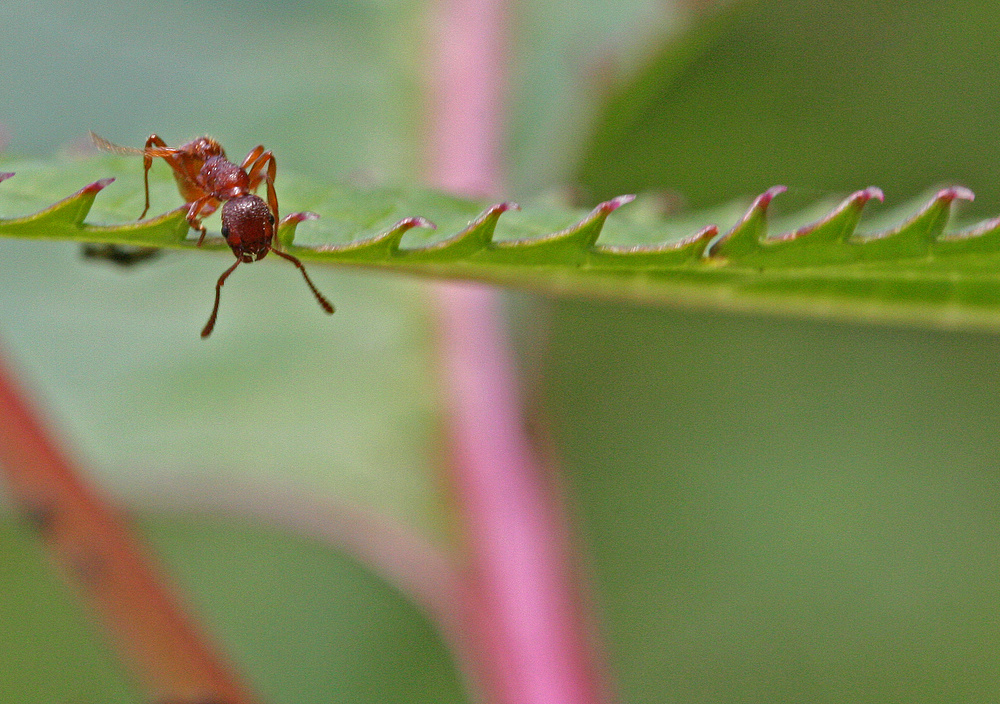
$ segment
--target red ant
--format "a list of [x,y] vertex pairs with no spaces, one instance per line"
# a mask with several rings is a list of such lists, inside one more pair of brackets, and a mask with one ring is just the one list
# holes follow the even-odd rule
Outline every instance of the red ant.
[[[280,250],[274,236],[278,213],[278,204],[274,186],[276,163],[272,152],[260,145],[252,149],[240,165],[230,162],[220,144],[209,137],[201,137],[176,148],[170,148],[156,133],[149,136],[143,150],[116,145],[91,132],[92,139],[99,148],[121,154],[142,155],[144,164],[145,206],[139,219],[144,218],[149,209],[149,171],[155,157],[163,158],[171,168],[179,190],[187,205],[187,220],[191,228],[201,233],[196,246],[201,246],[208,232],[200,220],[215,211],[221,204],[222,234],[238,260],[221,275],[217,283],[214,307],[207,323],[201,333],[203,339],[210,335],[216,322],[222,287],[227,278],[242,261],[248,263],[263,259],[270,251],[290,261],[301,271],[308,286],[325,312],[332,315],[334,308],[312,283],[299,259]],[[267,187],[267,203],[254,193],[263,181]]]

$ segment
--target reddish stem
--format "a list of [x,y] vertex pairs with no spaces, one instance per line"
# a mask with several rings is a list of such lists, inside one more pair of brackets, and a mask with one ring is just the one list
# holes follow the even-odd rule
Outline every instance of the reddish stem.
[[[440,331],[440,369],[447,407],[453,464],[452,475],[469,550],[466,606],[486,699],[493,704],[597,704],[606,701],[593,661],[573,579],[569,547],[557,497],[548,488],[524,432],[516,375],[493,291],[478,286],[443,285],[436,288]],[[433,39],[431,108],[430,179],[434,185],[468,195],[496,194],[501,188],[501,147],[508,47],[504,31],[507,4],[490,0],[440,0],[436,6],[437,32]]]
[[479,287],[457,285],[441,289],[439,297],[441,365],[448,407],[453,458],[453,479],[469,548],[469,621],[479,647],[481,676],[490,701],[499,704],[598,704],[606,700],[589,651],[589,635],[580,617],[578,593],[573,582],[572,562],[558,500],[545,481],[524,433],[514,373],[492,291]]
[[66,459],[23,397],[0,359],[0,470],[5,471],[12,494],[31,524],[37,529],[64,576],[80,589],[100,614],[101,620],[122,657],[132,664],[153,700],[164,702],[222,702],[226,704],[250,704],[254,702],[205,643],[162,582],[151,560],[142,552],[118,516],[81,477],[75,467]]

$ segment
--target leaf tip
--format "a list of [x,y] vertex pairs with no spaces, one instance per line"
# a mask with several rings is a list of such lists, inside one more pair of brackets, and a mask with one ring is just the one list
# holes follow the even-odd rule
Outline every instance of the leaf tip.
[[709,240],[717,236],[719,232],[719,227],[715,224],[707,225],[689,238],[690,242],[696,242],[704,240]]
[[884,202],[884,192],[878,187],[872,186],[856,192],[850,198],[862,205],[872,199],[876,199],[881,202]]
[[942,201],[947,203],[956,200],[963,200],[974,201],[975,195],[972,190],[961,186],[955,186],[942,189],[934,196],[934,201]]
[[115,181],[115,177],[107,177],[93,182],[82,188],[79,192],[80,195],[99,192]]
[[636,196],[635,194],[624,194],[601,203],[595,208],[595,212],[601,212],[605,214],[609,214],[624,205],[630,203],[635,200]]
[[756,210],[761,211],[765,211],[775,197],[787,191],[787,187],[783,185],[774,185],[756,198],[750,209],[751,212]]
[[288,224],[297,224],[306,221],[316,220],[320,218],[319,214],[312,212],[307,211],[303,212],[294,212],[282,218],[279,224],[279,228]]
[[14,176],[16,174],[13,172],[0,172],[0,182],[1,182]]
[[390,228],[390,232],[403,232],[416,227],[422,227],[434,230],[438,227],[431,221],[419,216],[403,218]]

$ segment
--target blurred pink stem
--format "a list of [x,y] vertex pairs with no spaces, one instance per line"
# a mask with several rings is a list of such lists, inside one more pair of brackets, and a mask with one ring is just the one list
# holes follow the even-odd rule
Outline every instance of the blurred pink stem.
[[589,653],[587,631],[580,619],[579,600],[572,582],[571,562],[556,498],[548,488],[524,435],[514,374],[493,292],[481,287],[455,285],[439,288],[441,364],[448,405],[453,456],[453,478],[469,549],[469,622],[480,658],[481,675],[489,701],[506,704],[596,704],[604,700]]
[[[574,587],[570,554],[557,497],[549,490],[525,436],[517,380],[494,291],[480,286],[455,284],[436,287],[440,329],[441,377],[447,407],[455,489],[468,549],[468,619],[486,699],[492,704],[597,704],[605,700],[590,653],[589,635],[579,612],[579,594]],[[430,181],[436,186],[467,195],[495,195],[501,188],[501,154],[505,103],[506,3],[489,0],[440,0],[435,7],[435,32],[430,45],[431,100]]]

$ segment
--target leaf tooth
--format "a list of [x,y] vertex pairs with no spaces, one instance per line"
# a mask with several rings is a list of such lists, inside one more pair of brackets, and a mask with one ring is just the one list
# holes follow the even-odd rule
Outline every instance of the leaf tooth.
[[942,233],[950,216],[953,202],[957,200],[974,200],[974,193],[966,187],[956,186],[939,190],[918,213],[898,227],[865,236],[855,236],[850,239],[851,243],[859,244],[860,257],[865,260],[874,260],[895,259],[907,257],[920,257],[929,255],[932,247]]
[[788,189],[782,185],[775,185],[756,198],[744,215],[730,230],[708,246],[705,253],[706,258],[736,258],[761,250],[761,241],[766,235],[766,218],[767,210],[773,198]]
[[701,258],[708,243],[718,235],[718,225],[708,225],[694,234],[677,241],[648,245],[607,245],[595,244],[589,263],[596,266],[633,266],[642,265],[652,267],[661,267],[674,266]]
[[42,220],[55,227],[53,235],[61,228],[79,229],[90,210],[97,194],[116,179],[113,178],[102,178],[85,186],[73,194],[36,213],[23,217],[3,220],[5,227],[16,227],[22,224],[36,224]]
[[416,227],[423,227],[431,229],[436,229],[436,225],[427,219],[420,216],[412,216],[401,219],[396,223],[378,240],[386,245],[389,257],[395,255],[399,250],[399,246],[402,238],[407,231]]
[[311,249],[317,252],[340,254],[342,259],[364,261],[380,261],[393,256],[399,252],[399,244],[404,234],[409,230],[415,227],[427,227],[433,229],[437,227],[430,221],[420,216],[412,216],[400,220],[387,230],[370,238],[339,245],[322,245]]
[[[159,247],[180,243],[194,247],[194,240],[187,241],[190,228],[187,218],[187,206],[181,206],[161,215],[144,220],[112,225],[89,224],[85,223],[80,226],[80,231],[86,233],[98,241],[136,246]],[[215,245],[224,245],[222,238],[211,238],[205,243],[210,249]]]
[[599,236],[607,217],[613,212],[622,206],[632,202],[637,197],[633,194],[625,194],[600,203],[592,209],[585,218],[568,228],[539,238],[511,242],[495,243],[499,245],[510,245],[519,242],[529,245],[535,243],[540,244],[558,241],[566,242],[571,240],[576,242],[585,248],[589,248],[593,246]]
[[497,222],[502,214],[511,210],[520,210],[520,206],[512,201],[506,201],[488,207],[468,224],[465,228],[447,239],[416,248],[398,250],[398,254],[414,260],[450,261],[468,257],[486,248],[492,242]]
[[865,205],[873,198],[884,202],[884,194],[880,188],[872,186],[852,193],[823,218],[795,230],[767,239],[765,243],[786,243],[809,237],[811,242],[821,241],[828,242],[846,242],[855,231]]
[[492,259],[515,260],[519,263],[534,264],[582,264],[586,262],[608,216],[620,207],[635,200],[635,195],[628,194],[616,197],[598,204],[587,216],[577,223],[567,228],[545,236],[514,240],[492,241],[489,249]]
[[316,213],[308,211],[291,213],[282,218],[278,224],[276,233],[278,240],[282,246],[288,247],[293,245],[297,225],[302,222],[319,219],[320,216]]
[[1000,253],[1000,216],[981,222],[959,231],[942,235],[933,243],[932,251],[935,256],[942,256],[954,254],[982,253],[995,254]]
[[738,261],[742,265],[749,265],[762,269],[767,268],[843,264],[857,260],[860,256],[859,247],[846,244],[855,232],[866,204],[873,198],[883,199],[882,191],[875,187],[870,187],[851,194],[826,215],[818,220],[798,229],[758,240],[759,247],[741,254]]
[[62,203],[66,204],[65,213],[74,227],[80,227],[89,212],[98,193],[116,180],[112,177],[100,179],[85,186],[72,196],[54,205],[54,209]]
[[66,204],[65,214],[74,226],[79,227],[83,222],[90,210],[97,194],[116,180],[112,177],[100,179],[85,186],[72,196],[54,205],[54,209],[62,203]]

